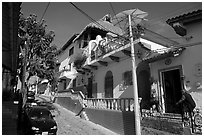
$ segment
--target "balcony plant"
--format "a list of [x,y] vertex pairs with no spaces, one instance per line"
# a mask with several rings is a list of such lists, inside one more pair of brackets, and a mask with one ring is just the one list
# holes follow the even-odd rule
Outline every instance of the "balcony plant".
[[73,65],[76,69],[80,69],[85,62],[87,58],[88,57],[84,54],[77,54],[79,55],[75,56],[73,63]]

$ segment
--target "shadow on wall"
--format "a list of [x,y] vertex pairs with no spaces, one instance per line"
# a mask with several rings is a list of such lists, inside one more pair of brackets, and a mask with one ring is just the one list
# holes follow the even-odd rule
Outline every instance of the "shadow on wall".
[[[91,121],[113,131],[114,132],[121,135],[135,135],[135,121],[134,112],[128,111],[122,111],[98,109],[90,108],[86,108],[85,111],[90,121]],[[165,131],[171,133],[181,135],[179,134],[183,134],[182,122],[174,121],[176,120],[171,120],[163,118],[147,117],[148,118],[143,118],[141,121],[141,127],[145,127],[155,129],[162,131]],[[145,131],[140,131],[143,132]]]
[[134,120],[134,113],[132,112],[126,112],[111,110],[104,110],[98,109],[86,108],[85,110],[90,120],[91,121],[97,124],[99,124],[119,134],[124,135],[134,135],[135,133],[134,127],[135,129]]
[[136,134],[135,131],[135,121],[134,112],[122,112],[123,123],[124,135],[135,135]]

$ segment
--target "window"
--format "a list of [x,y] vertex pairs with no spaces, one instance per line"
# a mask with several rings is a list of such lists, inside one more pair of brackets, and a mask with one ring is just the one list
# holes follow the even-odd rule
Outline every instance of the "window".
[[76,87],[76,77],[73,81],[73,88]]
[[132,78],[132,71],[127,71],[123,73],[124,86],[133,85]]
[[74,52],[74,47],[72,47],[69,51],[69,56],[71,56]]

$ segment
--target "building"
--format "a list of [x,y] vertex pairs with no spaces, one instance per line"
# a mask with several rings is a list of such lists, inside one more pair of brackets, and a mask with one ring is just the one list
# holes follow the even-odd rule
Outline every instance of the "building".
[[3,2],[2,5],[2,86],[3,96],[10,98],[13,92],[14,86],[15,86],[17,81],[16,80],[17,70],[18,64],[19,46],[20,44],[19,43],[20,41],[18,35],[18,23],[21,6],[21,3],[15,2]]
[[[201,70],[202,62],[202,58],[201,22],[201,11],[199,10],[170,19],[164,24],[160,24],[156,28],[146,29],[144,34],[138,39],[133,36],[134,40],[135,53],[137,69],[135,70],[137,74],[137,91],[142,100],[139,107],[143,109],[142,116],[141,125],[145,127],[149,127],[178,134],[188,134],[179,114],[179,111],[175,104],[181,97],[180,91],[183,87],[183,83],[182,79],[193,88],[191,94],[195,100],[198,108],[201,109],[202,105],[202,75]],[[86,104],[84,110],[84,118],[102,125],[120,134],[135,134],[133,106],[133,95],[132,68],[130,42],[126,39],[127,33],[112,24],[111,20],[102,19],[94,23],[89,23],[73,41],[75,49],[82,54],[73,54],[74,58],[70,59],[75,69],[78,73],[77,77],[73,80],[70,86],[74,91],[82,91],[86,86],[87,95],[82,104]],[[77,103],[71,104],[68,100],[74,95],[73,92],[68,94],[61,94],[61,103],[71,110],[76,110]],[[153,93],[156,93],[159,100],[160,113],[152,113],[151,109],[152,107],[151,97]],[[162,45],[165,49],[156,50],[152,50],[155,43]],[[195,127],[200,130],[203,125]],[[173,37],[177,40],[172,40],[167,37]],[[182,25],[174,26],[182,22]],[[162,29],[162,33],[158,33]],[[182,30],[176,30],[180,28]],[[189,129],[192,127],[187,127]]]
[[[114,26],[109,20],[100,20],[95,23],[91,23],[86,26],[82,31],[74,40],[78,48],[82,49],[84,51],[82,56],[86,56],[86,61],[76,70],[85,73],[76,77],[76,83],[73,84],[79,89],[86,86],[88,93],[88,98],[133,98],[134,94],[133,92],[132,71],[131,53],[130,42],[126,38],[122,37],[128,34],[118,27]],[[149,31],[147,31],[139,40],[135,39],[134,42],[136,57],[137,70],[136,70],[138,82],[138,93],[140,98],[142,98],[141,107],[149,110],[151,106],[150,97],[151,84],[150,80],[151,74],[150,67],[147,61],[143,61],[144,57],[148,56],[151,51],[151,45],[144,41],[147,40],[152,40],[155,36],[155,41],[151,41],[157,43],[162,44],[167,47],[178,42],[168,39],[163,36],[160,36]]]
[[59,64],[60,62],[59,68],[56,75],[58,75],[59,80],[58,81],[58,91],[68,89],[69,84],[70,84],[72,79],[75,78],[75,70],[73,68],[73,63],[71,63],[71,60],[70,60],[73,55],[73,54],[77,52],[75,46],[73,42],[74,39],[76,38],[77,34],[74,34],[67,42],[59,51],[57,56],[58,60]]
[[[202,28],[202,10],[199,10],[180,15],[167,20],[166,22],[174,29],[177,34],[181,36],[177,41],[181,44],[175,46],[170,52],[166,52],[161,55],[155,55],[151,57],[145,59],[149,64],[150,68],[151,76],[154,80],[156,84],[157,90],[159,95],[160,105],[162,108],[163,112],[170,113],[178,113],[179,111],[175,104],[181,98],[181,94],[180,90],[185,87],[183,87],[183,78],[187,85],[191,87],[191,94],[196,103],[196,108],[203,110],[202,109]],[[175,49],[179,49],[178,52],[175,52]]]

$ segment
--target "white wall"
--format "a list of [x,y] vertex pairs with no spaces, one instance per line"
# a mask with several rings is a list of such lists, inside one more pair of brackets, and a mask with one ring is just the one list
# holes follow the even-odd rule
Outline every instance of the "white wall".
[[113,77],[113,98],[133,98],[133,87],[131,86],[124,90],[119,90],[119,85],[122,84],[123,78],[123,73],[127,71],[131,71],[132,69],[132,67],[131,58],[127,58],[127,57],[123,59],[120,60],[123,60],[118,63],[117,62],[109,63],[107,67],[103,66],[97,68],[99,69],[94,72],[95,78],[94,77],[95,81],[93,82],[97,82],[97,98],[104,98],[105,96],[105,88],[104,90],[105,82],[105,76],[108,71],[112,71]]
[[202,65],[202,45],[196,45],[191,47],[186,48],[183,52],[179,57],[171,58],[172,59],[172,63],[169,65],[165,65],[165,60],[163,60],[150,64],[151,75],[157,80],[159,80],[158,70],[166,68],[165,69],[180,65],[182,65],[183,71],[183,75],[185,76],[185,80],[188,81],[190,81],[189,85],[192,87],[192,91],[191,94],[196,102],[198,108],[202,106],[202,89],[197,89],[197,87],[199,83],[202,85],[202,75],[199,75],[196,67],[198,63]]
[[[201,43],[197,45],[192,45],[195,43],[203,42],[202,41],[202,22],[198,22],[196,23],[190,24],[186,26],[187,32],[187,36],[184,37],[178,40],[180,44],[185,46],[185,44],[188,45],[186,48],[180,56],[175,58],[170,58],[172,59],[172,63],[169,65],[165,65],[164,60],[160,61],[150,64],[151,74],[156,80],[159,80],[158,71],[160,69],[162,69],[180,65],[182,65],[183,71],[184,76],[186,81],[190,81],[189,85],[192,87],[192,91],[191,94],[196,102],[197,107],[202,107],[202,89],[198,89],[198,84],[200,83],[202,87],[202,67],[201,68],[201,75],[199,74],[198,73],[198,67],[195,66],[201,65],[202,66],[202,47],[202,43]],[[190,37],[192,36],[193,37],[189,39],[185,39]],[[190,43],[191,46],[189,46]]]

